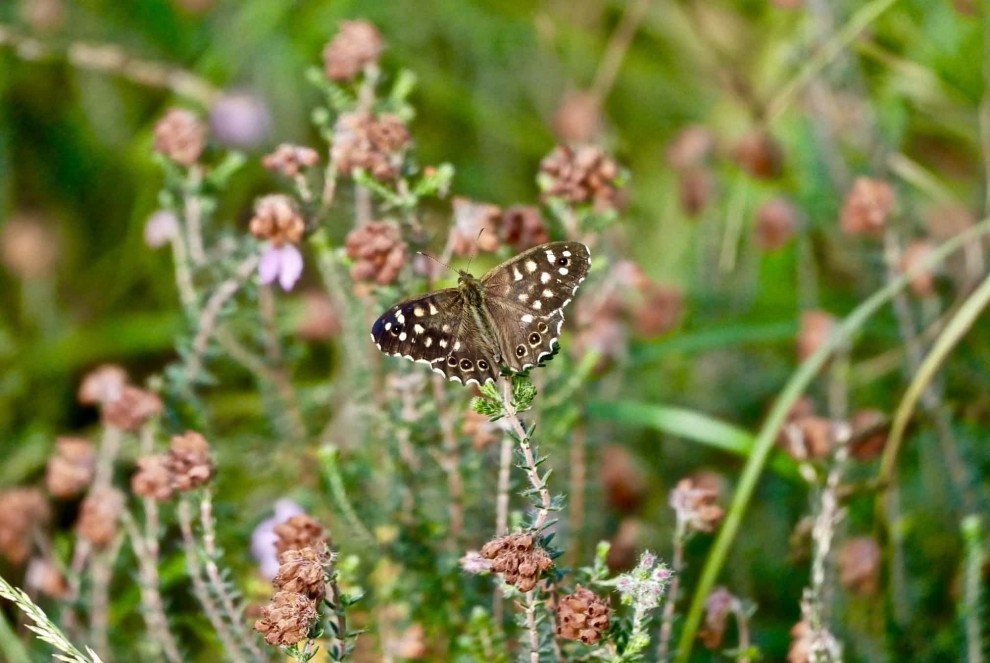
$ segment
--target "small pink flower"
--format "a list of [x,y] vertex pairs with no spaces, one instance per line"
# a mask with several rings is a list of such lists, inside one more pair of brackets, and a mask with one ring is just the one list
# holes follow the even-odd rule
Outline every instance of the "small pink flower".
[[275,526],[287,520],[293,516],[303,514],[304,510],[301,506],[291,500],[282,498],[274,504],[274,515],[262,521],[255,529],[252,534],[251,552],[258,564],[262,575],[268,579],[274,578],[279,568],[278,555],[276,549],[278,537],[274,530]]
[[283,290],[287,291],[291,290],[301,275],[303,267],[303,258],[297,247],[291,244],[285,244],[279,247],[272,245],[264,250],[259,265],[259,279],[264,284],[269,284],[277,279]]

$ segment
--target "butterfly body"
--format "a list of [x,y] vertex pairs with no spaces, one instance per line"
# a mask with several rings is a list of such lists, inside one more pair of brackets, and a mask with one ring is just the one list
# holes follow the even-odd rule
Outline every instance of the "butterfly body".
[[530,249],[510,259],[478,278],[461,270],[457,287],[439,290],[399,302],[387,310],[374,324],[371,335],[378,348],[386,353],[429,365],[435,371],[462,384],[483,383],[498,376],[502,367],[519,372],[536,365],[554,353],[563,321],[563,309],[571,300],[590,268],[590,254],[586,246],[577,242],[551,242]]

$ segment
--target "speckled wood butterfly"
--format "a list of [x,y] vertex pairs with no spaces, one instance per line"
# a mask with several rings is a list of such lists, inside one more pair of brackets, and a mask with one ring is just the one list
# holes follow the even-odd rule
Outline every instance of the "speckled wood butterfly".
[[479,384],[496,379],[502,366],[518,372],[536,365],[554,353],[564,318],[563,311],[588,273],[591,254],[586,246],[577,242],[551,242],[530,249],[492,269],[479,279],[464,271],[459,271],[458,287],[443,289],[402,301],[388,309],[374,324],[371,335],[378,348],[383,352],[429,365],[434,371],[463,384]]

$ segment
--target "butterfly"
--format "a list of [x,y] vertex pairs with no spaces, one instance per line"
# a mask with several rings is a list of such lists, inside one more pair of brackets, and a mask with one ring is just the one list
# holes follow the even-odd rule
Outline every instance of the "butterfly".
[[459,269],[458,287],[439,290],[404,300],[387,309],[372,326],[371,337],[381,352],[426,364],[439,374],[463,384],[482,384],[496,378],[504,367],[516,372],[524,371],[554,354],[564,319],[563,309],[571,300],[590,268],[590,253],[585,244],[561,240],[536,246],[502,263],[479,278]]

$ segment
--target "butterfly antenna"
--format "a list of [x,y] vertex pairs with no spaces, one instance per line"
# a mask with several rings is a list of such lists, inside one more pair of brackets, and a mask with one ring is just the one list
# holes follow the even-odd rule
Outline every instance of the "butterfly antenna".
[[417,254],[428,258],[436,262],[451,271],[456,271],[447,264],[441,261],[437,258],[432,255],[426,253],[421,251],[417,251]]
[[465,271],[470,273],[470,268],[474,258],[477,256],[480,244],[480,239],[486,228],[482,227],[479,231],[478,235],[469,260],[467,267]]

